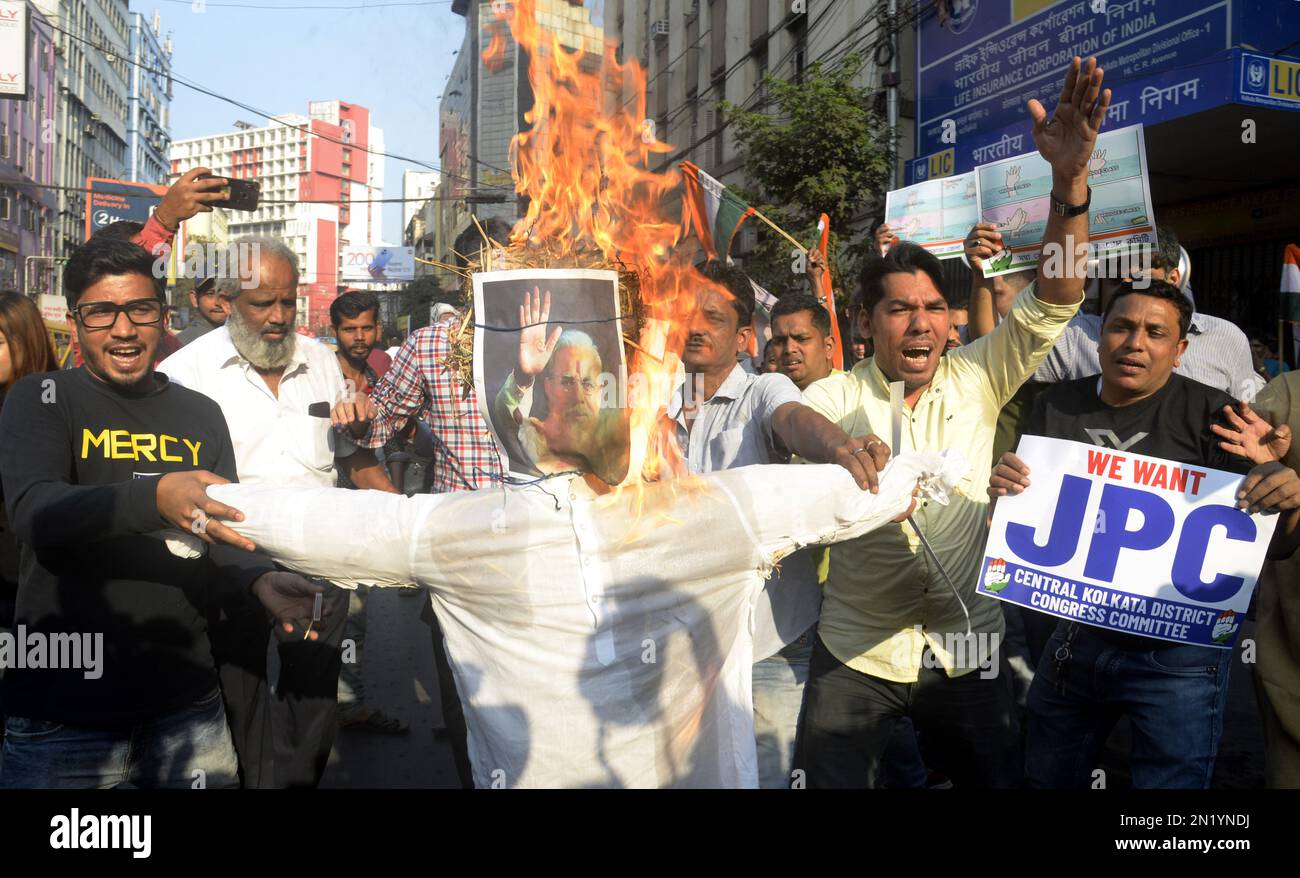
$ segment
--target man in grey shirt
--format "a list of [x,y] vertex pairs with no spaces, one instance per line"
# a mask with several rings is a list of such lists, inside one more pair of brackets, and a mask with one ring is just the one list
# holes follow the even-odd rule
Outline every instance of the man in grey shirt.
[[[792,453],[813,462],[838,463],[851,471],[861,486],[874,489],[877,468],[883,468],[889,453],[887,445],[874,435],[854,438],[801,403],[801,392],[787,376],[777,373],[753,374],[737,364],[742,351],[749,351],[755,297],[748,277],[738,268],[712,261],[703,272],[716,286],[702,289],[682,357],[687,379],[672,396],[665,415],[676,424],[676,437],[691,472],[702,473],[750,465],[786,463]],[[808,553],[795,553],[782,561],[754,606],[754,652],[753,693],[760,787],[788,789],[812,643],[811,635],[820,611],[821,595],[813,559]]]
[[[1190,343],[1175,368],[1176,373],[1223,391],[1236,398],[1249,402],[1264,385],[1263,379],[1255,372],[1247,336],[1228,320],[1197,312],[1193,315],[1188,337]],[[1100,316],[1081,312],[1070,323],[1032,379],[1036,382],[1057,383],[1100,373],[1098,347],[1102,320]],[[1179,264],[1180,245],[1174,233],[1163,227],[1158,227],[1158,244],[1152,254],[1151,278],[1184,287]],[[1101,281],[1101,306],[1103,310],[1112,288],[1117,285],[1119,279]]]

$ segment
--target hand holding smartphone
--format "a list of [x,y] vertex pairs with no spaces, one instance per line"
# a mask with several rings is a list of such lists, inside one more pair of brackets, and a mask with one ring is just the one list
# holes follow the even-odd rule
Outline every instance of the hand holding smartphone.
[[[230,178],[226,178],[227,185],[222,191],[228,196],[223,200],[210,202],[211,206],[243,211],[253,211],[258,208],[260,196],[260,182],[254,181]],[[212,174],[202,174],[196,178],[200,180],[210,179],[216,176]]]

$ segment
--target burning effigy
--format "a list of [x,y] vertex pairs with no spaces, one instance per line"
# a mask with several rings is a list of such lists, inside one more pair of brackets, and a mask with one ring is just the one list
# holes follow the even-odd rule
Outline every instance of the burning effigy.
[[[604,397],[614,393],[619,402],[620,424],[603,417],[599,435],[621,447],[595,466],[616,486],[663,474],[686,475],[679,451],[659,415],[679,379],[680,353],[697,291],[710,283],[692,263],[693,248],[683,247],[682,219],[668,210],[682,184],[678,170],[651,171],[651,158],[671,150],[646,127],[646,73],[635,60],[618,61],[612,43],[603,54],[566,49],[556,32],[539,25],[534,0],[493,5],[489,30],[495,34],[483,55],[489,68],[505,50],[504,27],[527,57],[533,104],[523,117],[528,127],[512,140],[512,172],[515,188],[528,207],[505,242],[488,241],[473,255],[465,291],[473,294],[475,315],[483,313],[485,289],[473,277],[483,271],[591,270],[612,272],[618,277],[617,315],[581,316],[582,325],[567,324],[567,330],[604,337],[601,320],[618,323],[619,369],[605,368]],[[476,332],[461,331],[457,347],[481,349],[486,333],[496,334],[504,327],[485,329],[476,315]],[[579,307],[550,290],[554,309],[561,312]],[[601,364],[613,365],[613,350],[604,350]],[[505,448],[513,447],[512,438],[497,436]],[[491,397],[475,374],[475,388]]]
[[600,64],[565,49],[536,25],[532,0],[518,0],[497,12],[528,56],[535,103],[514,146],[515,185],[529,206],[506,241],[485,241],[465,280],[474,304],[454,342],[454,365],[475,392],[508,466],[500,486],[473,492],[406,497],[378,492],[219,485],[208,492],[245,515],[234,527],[285,567],[350,588],[360,584],[425,587],[442,628],[465,714],[474,782],[480,787],[755,787],[758,781],[753,719],[754,601],[782,560],[801,547],[858,537],[906,513],[917,492],[941,503],[966,470],[963,460],[935,453],[903,454],[882,473],[878,494],[862,490],[845,469],[828,465],[747,466],[685,479],[686,466],[661,410],[680,380],[681,354],[697,295],[710,284],[692,263],[680,222],[665,215],[680,176],[647,170],[652,155],[668,147],[644,135],[645,74],[633,60],[621,65],[609,46]]

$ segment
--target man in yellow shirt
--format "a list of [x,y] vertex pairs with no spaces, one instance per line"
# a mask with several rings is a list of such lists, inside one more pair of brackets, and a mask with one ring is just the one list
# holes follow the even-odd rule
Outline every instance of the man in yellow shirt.
[[874,342],[875,355],[846,374],[828,376],[805,390],[804,402],[853,435],[894,435],[890,384],[902,382],[902,403],[894,451],[955,448],[964,453],[972,468],[947,506],[921,504],[912,517],[934,549],[938,563],[928,555],[910,521],[832,547],[818,635],[811,664],[799,758],[809,787],[879,787],[883,781],[883,755],[898,718],[910,716],[926,745],[927,761],[962,787],[1019,786],[1021,769],[1018,723],[1008,677],[999,673],[998,644],[1005,628],[999,603],[975,595],[978,566],[986,537],[987,485],[997,413],[1044,358],[1083,300],[1089,200],[1088,166],[1110,97],[1094,58],[1085,63],[1073,58],[1052,119],[1036,99],[1028,103],[1036,147],[1051,167],[1051,205],[1044,235],[1044,255],[1035,283],[1018,296],[1006,320],[988,335],[944,355],[950,320],[937,258],[905,241],[865,265],[853,303],[858,333]]

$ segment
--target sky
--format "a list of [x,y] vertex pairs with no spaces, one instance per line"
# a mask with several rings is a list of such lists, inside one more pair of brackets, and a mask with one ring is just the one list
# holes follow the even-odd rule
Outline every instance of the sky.
[[[335,99],[367,106],[373,123],[384,131],[385,151],[438,165],[438,101],[464,35],[465,19],[451,12],[449,0],[210,0],[130,0],[130,10],[151,18],[154,7],[161,11],[163,35],[172,33],[174,74],[270,114],[295,113],[306,115],[309,101]],[[233,123],[240,119],[261,127],[266,120],[234,105],[203,95],[177,83],[171,105],[171,136],[178,139],[234,130]],[[383,197],[401,198],[401,171],[427,169],[387,157]],[[401,204],[385,204],[383,216],[385,242],[401,244]],[[366,9],[243,8],[247,6],[362,6]],[[400,2],[421,5],[382,6]]]

